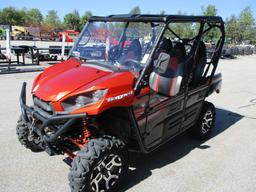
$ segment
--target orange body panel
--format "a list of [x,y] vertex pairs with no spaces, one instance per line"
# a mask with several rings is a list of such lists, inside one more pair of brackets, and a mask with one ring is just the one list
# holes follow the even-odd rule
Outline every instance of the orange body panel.
[[[133,73],[127,71],[113,72],[109,70],[101,70],[91,65],[90,66],[82,65],[81,61],[73,58],[48,68],[36,78],[32,88],[32,94],[45,101],[51,102],[53,108],[57,111],[63,111],[61,103],[65,100],[70,97],[97,90],[107,89],[107,93],[105,95],[101,100],[94,104],[86,106],[82,108],[73,111],[70,113],[86,113],[90,115],[96,115],[110,108],[115,107],[124,107],[131,106],[136,99],[133,92],[133,86],[136,79]],[[144,94],[150,90],[148,88],[143,90],[141,94]]]

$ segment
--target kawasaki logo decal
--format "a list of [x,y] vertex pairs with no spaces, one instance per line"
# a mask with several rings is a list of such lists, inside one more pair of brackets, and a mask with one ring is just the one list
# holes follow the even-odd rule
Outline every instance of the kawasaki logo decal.
[[110,102],[114,101],[115,100],[120,100],[128,96],[133,94],[133,91],[129,91],[129,92],[123,94],[113,97],[108,98],[107,101]]

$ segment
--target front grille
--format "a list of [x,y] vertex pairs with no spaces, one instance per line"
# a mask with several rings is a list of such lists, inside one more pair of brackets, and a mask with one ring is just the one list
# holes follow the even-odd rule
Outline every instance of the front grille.
[[50,103],[48,102],[46,102],[42,100],[37,97],[34,97],[33,102],[34,100],[34,106],[35,110],[36,110],[41,114],[44,116],[49,117],[47,116],[53,115],[54,111]]

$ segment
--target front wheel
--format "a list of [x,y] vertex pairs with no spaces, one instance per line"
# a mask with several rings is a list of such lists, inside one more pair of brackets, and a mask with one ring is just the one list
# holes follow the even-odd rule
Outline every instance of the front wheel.
[[22,145],[29,149],[33,152],[39,152],[43,151],[37,144],[32,141],[31,141],[28,139],[29,135],[29,130],[28,126],[24,123],[21,117],[20,117],[17,123],[16,129],[16,133],[18,137],[18,139]]
[[79,151],[77,155],[73,160],[69,175],[69,180],[70,184],[71,192],[98,192],[105,191],[103,192],[117,191],[118,188],[126,173],[128,168],[127,164],[127,152],[125,148],[125,144],[120,140],[114,137],[106,136],[104,137],[90,140],[86,147]]
[[211,134],[213,128],[215,124],[216,111],[214,106],[213,104],[209,102],[205,102],[203,108],[199,117],[196,124],[192,127],[191,128],[189,131],[192,137],[193,137],[200,140],[204,140],[208,138]]

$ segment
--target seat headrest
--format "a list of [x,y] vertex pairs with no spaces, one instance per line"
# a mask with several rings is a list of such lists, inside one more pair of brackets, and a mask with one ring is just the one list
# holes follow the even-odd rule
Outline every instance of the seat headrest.
[[173,48],[172,41],[170,39],[164,38],[163,39],[160,44],[159,48],[159,52],[164,52],[169,54],[172,48]]
[[142,54],[142,48],[139,40],[138,39],[134,39],[131,43],[127,51],[127,53],[129,52],[133,52],[135,56],[138,56],[136,57],[140,58]]
[[197,57],[196,55],[197,58],[202,58],[206,57],[206,46],[204,42],[202,40],[201,42],[200,40],[199,45],[197,53]]
[[181,43],[176,43],[172,50],[170,54],[172,58],[173,57],[177,57],[178,61],[181,62],[185,60],[186,56],[186,51],[185,46]]

